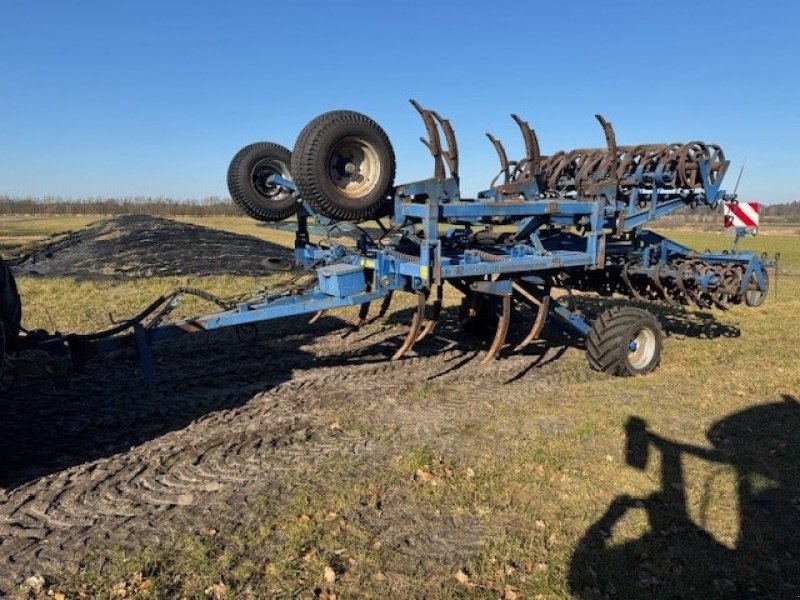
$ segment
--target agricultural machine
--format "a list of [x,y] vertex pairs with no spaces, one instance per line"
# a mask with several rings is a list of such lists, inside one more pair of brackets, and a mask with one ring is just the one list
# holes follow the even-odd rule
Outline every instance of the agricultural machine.
[[[553,296],[556,289],[691,307],[727,309],[733,305],[758,306],[764,302],[768,288],[767,268],[775,263],[750,252],[697,252],[643,228],[647,223],[685,207],[716,209],[721,202],[736,203],[736,197],[720,188],[729,165],[720,146],[703,142],[619,145],[610,122],[597,114],[605,139],[605,147],[568,150],[542,156],[534,130],[522,118],[512,114],[524,140],[525,156],[511,161],[501,141],[487,134],[500,159],[499,173],[477,198],[462,198],[459,183],[459,155],[456,137],[449,120],[413,101],[428,136],[422,139],[433,160],[433,177],[394,186],[395,158],[389,138],[378,124],[363,114],[342,110],[319,115],[300,132],[293,150],[268,142],[247,145],[232,158],[227,181],[234,202],[253,218],[294,228],[296,260],[313,277],[310,284],[266,292],[253,299],[230,305],[220,302],[219,312],[173,322],[167,318],[185,294],[204,294],[197,290],[180,289],[162,296],[135,317],[93,335],[19,335],[18,302],[7,302],[3,310],[6,375],[15,371],[15,359],[31,346],[80,365],[93,355],[131,346],[136,347],[145,379],[152,385],[155,376],[149,352],[153,342],[184,333],[250,325],[262,321],[303,314],[321,315],[324,311],[349,306],[360,307],[351,325],[358,328],[369,320],[370,304],[380,302],[377,318],[387,314],[392,297],[401,293],[413,296],[413,313],[408,331],[391,358],[397,360],[435,330],[447,284],[461,293],[460,322],[463,327],[490,331],[482,362],[492,361],[505,348],[510,329],[520,330],[513,345],[518,351],[537,339],[549,319],[584,338],[590,367],[616,376],[650,373],[659,363],[663,332],[652,312],[630,306],[614,307],[592,321]],[[351,235],[353,244],[338,243],[335,233]],[[375,221],[371,234],[364,222]],[[14,280],[5,274],[6,290]]]

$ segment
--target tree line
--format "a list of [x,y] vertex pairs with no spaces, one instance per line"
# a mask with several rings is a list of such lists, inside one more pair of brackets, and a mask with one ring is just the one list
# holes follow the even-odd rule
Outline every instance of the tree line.
[[143,197],[66,199],[55,197],[35,198],[31,197],[19,198],[0,195],[0,214],[9,215],[55,215],[59,216],[145,214],[160,216],[234,216],[243,214],[230,199],[214,196],[192,201],[160,197]]
[[[99,215],[146,214],[158,216],[236,216],[244,214],[229,198],[214,196],[191,201],[160,197],[143,197],[66,199],[55,197],[35,198],[31,197],[21,198],[0,195],[0,214],[11,215]],[[800,222],[800,201],[767,205],[761,206],[761,216],[774,221]],[[719,214],[707,211],[684,208],[666,218],[683,223],[712,223],[721,219]]]

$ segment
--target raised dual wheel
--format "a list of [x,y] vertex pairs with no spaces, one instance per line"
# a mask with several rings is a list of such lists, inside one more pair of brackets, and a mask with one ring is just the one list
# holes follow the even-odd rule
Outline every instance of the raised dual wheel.
[[235,155],[229,167],[227,178],[228,187],[233,201],[249,216],[260,221],[277,221],[287,218],[297,211],[298,201],[294,194],[289,190],[270,182],[269,177],[276,175],[291,181],[290,163],[291,155],[289,150],[281,145],[269,142],[259,142],[244,147]]
[[302,198],[321,214],[336,219],[360,221],[375,217],[386,207],[392,192],[395,173],[395,156],[387,135],[377,123],[365,115],[351,111],[332,111],[319,116],[311,121],[301,132],[296,141],[292,155],[291,172],[298,187]]
[[592,369],[613,375],[622,376],[643,375],[652,371],[659,365],[663,338],[663,333],[657,319],[650,313],[641,309],[630,307],[615,307],[604,312],[594,321],[586,341],[587,358]]
[[233,201],[249,216],[262,221],[279,221],[297,212],[298,199],[295,193],[269,180],[274,175],[296,182],[301,197],[318,213],[334,219],[361,221],[379,216],[388,205],[394,181],[395,169],[395,156],[387,135],[377,123],[365,115],[351,111],[332,111],[315,118],[300,132],[293,152],[282,146],[269,142],[256,143],[245,147],[235,155],[229,167],[227,182]]

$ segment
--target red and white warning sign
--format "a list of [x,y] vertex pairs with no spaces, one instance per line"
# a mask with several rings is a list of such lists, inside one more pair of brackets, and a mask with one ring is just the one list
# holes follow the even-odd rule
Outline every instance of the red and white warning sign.
[[726,228],[733,227],[751,229],[757,229],[759,226],[759,219],[760,205],[756,202],[751,202],[747,203],[743,202],[736,202],[724,203],[724,225]]

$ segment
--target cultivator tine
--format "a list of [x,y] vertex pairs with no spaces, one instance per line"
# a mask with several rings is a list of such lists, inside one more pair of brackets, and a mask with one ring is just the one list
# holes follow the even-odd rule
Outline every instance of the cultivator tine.
[[512,118],[516,123],[520,129],[524,141],[526,152],[526,157],[518,165],[522,179],[528,179],[535,176],[540,171],[541,155],[538,139],[528,122],[524,121],[516,114],[511,114]]
[[419,335],[416,339],[416,341],[420,341],[430,334],[434,329],[441,312],[443,295],[443,286],[439,285],[436,288],[436,296],[432,305],[431,316],[425,320],[421,331]]
[[606,120],[601,114],[596,114],[595,117],[602,126],[608,150],[608,172],[612,179],[617,179],[617,175],[619,168],[619,154],[615,134],[611,123]]
[[312,325],[318,322],[327,312],[328,311],[324,309],[317,311],[309,320],[307,324]]
[[529,345],[538,338],[544,325],[549,309],[551,298],[549,293],[541,298],[541,300],[536,297],[518,283],[513,283],[513,289],[521,296],[522,301],[537,312],[529,332],[525,339],[514,348],[515,352],[523,349]]
[[490,347],[485,357],[482,359],[480,364],[486,364],[496,357],[504,344],[508,333],[511,316],[511,295],[502,296],[501,313],[498,322],[496,332]]
[[377,315],[369,319],[366,323],[372,323],[380,319],[384,318],[387,313],[393,297],[393,292],[390,291],[383,299]]
[[488,132],[484,135],[486,135],[494,147],[498,155],[500,163],[500,171],[490,183],[490,188],[494,188],[497,181],[502,175],[503,178],[503,185],[509,183],[511,175],[510,167],[513,164],[508,160],[506,151],[501,141]]
[[412,99],[409,101],[419,113],[422,119],[428,135],[428,140],[420,137],[420,140],[429,150],[434,160],[434,177],[439,180],[444,179],[445,176],[444,165],[442,158],[441,141],[435,119],[431,111],[423,108],[416,100]]
[[458,179],[459,163],[458,149],[455,135],[449,120],[442,117],[435,111],[430,111],[440,126],[444,134],[447,145],[447,150],[442,152],[448,167],[450,174],[453,178]]
[[423,321],[426,303],[426,296],[422,293],[417,293],[417,304],[415,312],[413,316],[409,331],[401,347],[395,353],[392,357],[392,360],[397,360],[403,356],[413,345],[419,336]]
[[350,323],[351,327],[357,330],[362,326],[368,322],[367,318],[370,306],[370,302],[367,302],[360,305],[358,314]]

